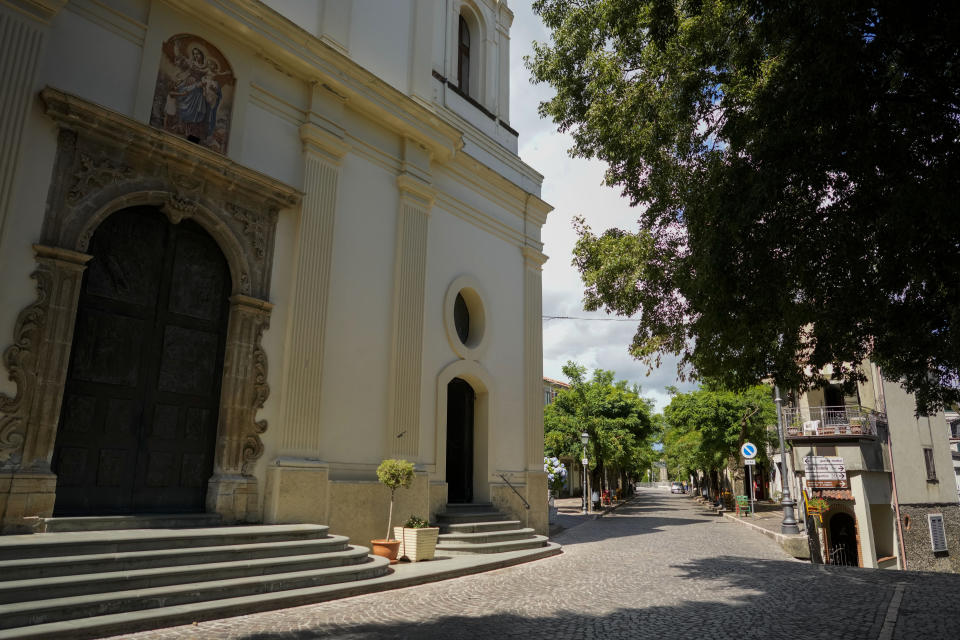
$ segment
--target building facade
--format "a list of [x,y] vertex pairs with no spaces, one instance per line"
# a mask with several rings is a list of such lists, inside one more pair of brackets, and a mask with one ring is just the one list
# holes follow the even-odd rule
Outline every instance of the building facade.
[[389,494],[373,473],[382,458],[407,458],[417,466],[415,486],[398,494],[398,513],[431,517],[449,502],[491,502],[539,532],[546,532],[546,479],[542,469],[541,228],[551,207],[540,199],[541,176],[517,157],[517,132],[510,127],[509,40],[512,13],[503,0],[296,1],[292,0],[0,0],[0,328],[6,372],[0,390],[0,510],[3,532],[36,530],[46,517],[157,512],[219,513],[225,522],[321,522],[361,543],[382,534]]
[[816,498],[806,523],[813,550],[824,562],[878,568],[900,568],[957,572],[960,568],[960,516],[946,422],[942,411],[929,417],[917,416],[915,398],[894,381],[886,380],[877,366],[865,361],[863,368],[867,381],[858,385],[855,395],[845,395],[838,385],[797,395],[784,412],[786,436],[791,445],[793,466],[808,502]]

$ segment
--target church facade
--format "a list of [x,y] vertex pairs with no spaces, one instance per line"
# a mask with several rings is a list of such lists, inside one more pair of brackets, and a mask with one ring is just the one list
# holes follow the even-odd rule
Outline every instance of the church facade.
[[390,493],[376,482],[375,469],[383,458],[405,458],[417,466],[415,485],[398,493],[395,514],[432,517],[448,503],[489,502],[540,533],[547,531],[546,479],[542,469],[541,230],[551,207],[540,199],[541,175],[520,160],[509,114],[509,33],[513,15],[504,0],[297,1],[293,0],[0,0],[0,339],[5,374],[0,385],[0,526],[5,533],[41,530],[45,518],[153,513],[217,513],[224,522],[322,523],[360,543],[382,535]]

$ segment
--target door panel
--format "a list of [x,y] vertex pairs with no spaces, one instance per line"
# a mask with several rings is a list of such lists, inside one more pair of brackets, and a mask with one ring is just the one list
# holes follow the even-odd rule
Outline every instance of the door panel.
[[58,481],[55,514],[69,515],[203,510],[207,480],[212,472],[230,288],[230,272],[217,244],[197,225],[189,221],[173,226],[154,208],[142,207],[112,214],[97,230],[90,242],[91,261],[82,285],[71,359],[53,462]]
[[473,501],[473,439],[475,393],[471,386],[462,379],[454,378],[448,385],[447,420],[447,447],[446,472],[448,487],[448,503],[468,503]]

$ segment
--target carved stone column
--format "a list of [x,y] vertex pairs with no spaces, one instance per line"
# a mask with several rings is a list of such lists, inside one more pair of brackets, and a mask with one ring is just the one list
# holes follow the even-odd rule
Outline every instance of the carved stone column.
[[225,522],[243,522],[257,519],[258,505],[257,479],[252,475],[254,464],[263,452],[263,445],[259,437],[266,429],[266,421],[256,421],[256,413],[263,405],[269,394],[267,382],[267,359],[261,343],[263,333],[268,327],[272,303],[243,295],[235,295],[230,298],[231,307],[225,351],[218,431],[214,464],[214,474],[208,483],[207,511],[221,514]]
[[531,247],[523,247],[524,266],[524,364],[525,398],[524,427],[526,438],[526,451],[525,460],[528,471],[542,471],[544,443],[543,418],[542,382],[542,266],[548,258],[541,252]]
[[14,343],[5,350],[3,359],[11,379],[17,383],[17,393],[13,398],[0,393],[0,530],[6,532],[27,529],[24,518],[52,516],[57,481],[50,468],[73,337],[76,311],[85,264],[92,256],[54,247],[34,245],[38,268],[31,276],[36,280],[38,300],[20,312],[15,326]]
[[282,423],[281,449],[284,455],[307,458],[318,458],[320,430],[317,422],[321,407],[320,393],[329,289],[340,160],[348,148],[343,140],[312,123],[301,126],[301,136],[305,144],[303,197],[297,237],[294,290],[290,307],[291,315],[286,350],[284,383],[281,391]]
[[403,173],[397,180],[400,191],[400,202],[397,232],[394,291],[392,356],[388,418],[389,450],[392,456],[417,457],[419,453],[420,401],[422,366],[423,332],[428,221],[434,198],[434,191],[424,180]]

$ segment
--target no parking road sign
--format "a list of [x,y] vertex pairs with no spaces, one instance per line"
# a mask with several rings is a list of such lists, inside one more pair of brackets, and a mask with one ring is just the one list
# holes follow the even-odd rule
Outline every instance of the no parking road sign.
[[750,442],[745,442],[741,447],[740,451],[743,457],[748,460],[752,459],[756,457],[758,452],[757,446]]

